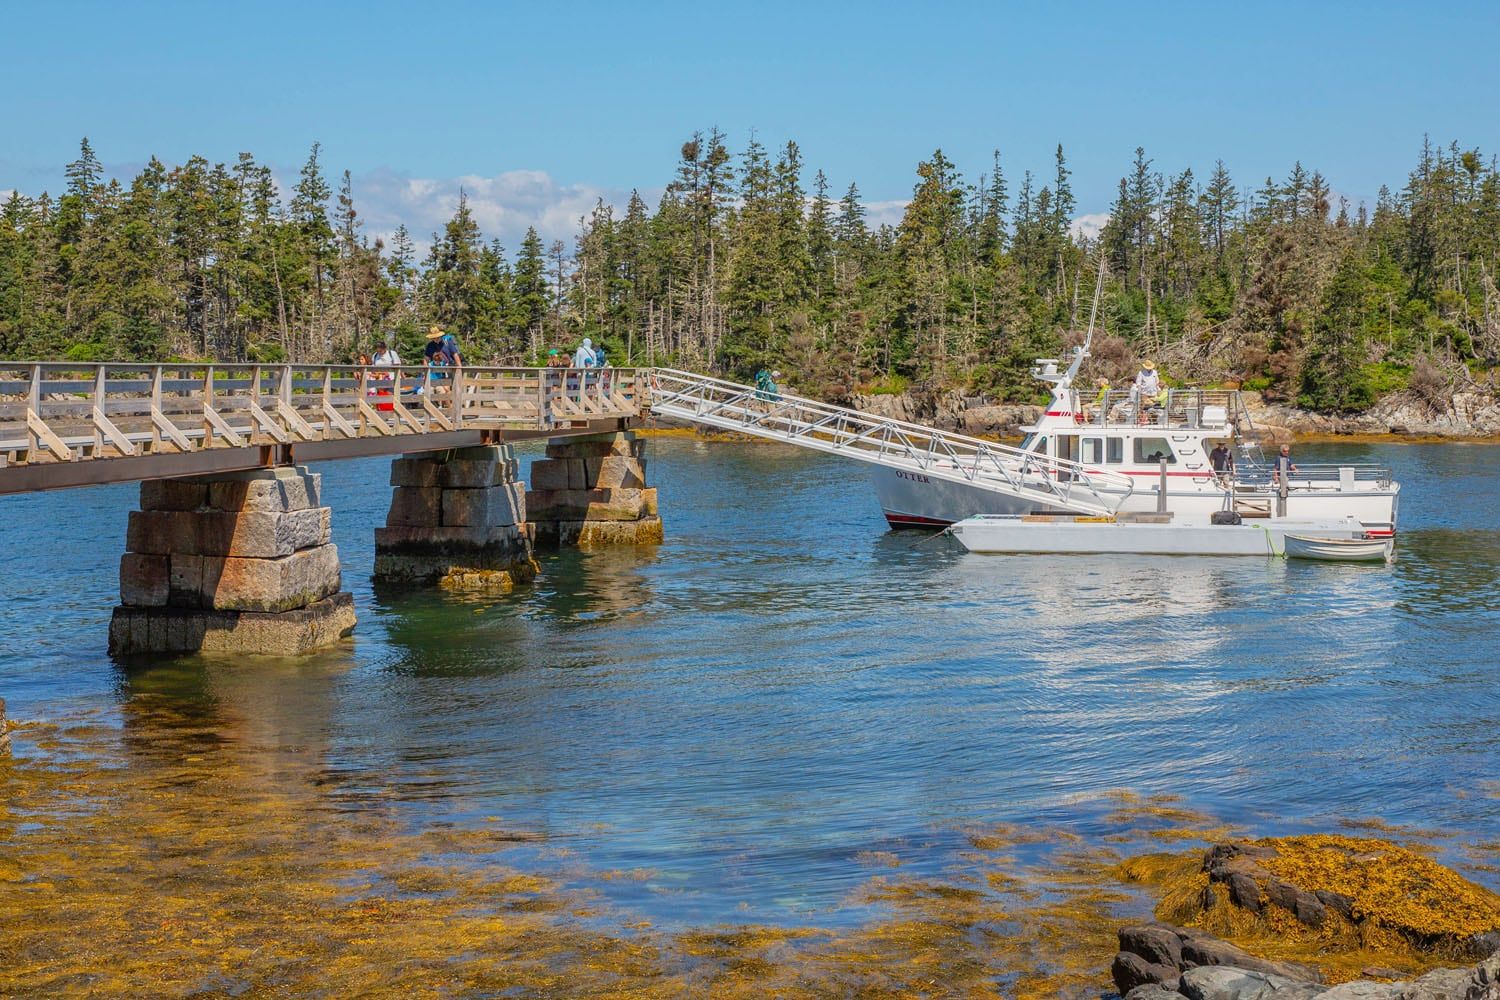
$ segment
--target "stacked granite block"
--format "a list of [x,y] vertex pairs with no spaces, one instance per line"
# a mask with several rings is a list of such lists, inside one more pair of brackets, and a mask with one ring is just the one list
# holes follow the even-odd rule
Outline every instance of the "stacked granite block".
[[662,542],[663,532],[655,489],[646,486],[645,442],[631,431],[554,439],[547,445],[546,458],[532,463],[531,488],[527,496],[527,510],[539,544],[592,546],[618,544],[634,545]]
[[331,541],[331,510],[320,503],[320,476],[300,467],[285,467],[141,483],[141,509],[129,514],[126,553],[121,560],[121,605],[115,609],[110,631],[111,654],[209,652],[293,655],[329,644],[350,633],[355,623],[352,596],[342,591],[338,551]]
[[400,583],[437,583],[449,589],[505,592],[535,576],[530,530],[526,522],[526,490],[518,478],[518,465],[509,445],[490,445],[411,455],[393,462],[391,472],[392,498],[385,527],[376,529],[376,580]]

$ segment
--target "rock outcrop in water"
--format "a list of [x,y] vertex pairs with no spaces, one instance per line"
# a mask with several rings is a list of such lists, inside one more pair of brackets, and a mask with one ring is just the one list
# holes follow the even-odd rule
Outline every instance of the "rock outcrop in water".
[[[1199,1000],[1321,997],[1335,1000],[1500,1000],[1500,897],[1424,856],[1388,841],[1338,836],[1305,836],[1217,844],[1202,855],[1200,864],[1183,866],[1159,883],[1164,891],[1156,915],[1165,922],[1124,927],[1119,933],[1120,951],[1110,969],[1118,990],[1130,1000],[1185,996]],[[1280,958],[1264,959],[1214,935],[1223,935]],[[1442,961],[1470,962],[1488,955],[1478,966],[1432,969]],[[1156,855],[1141,870],[1166,862]],[[1331,986],[1322,983],[1324,977],[1347,981]]]
[[1330,987],[1309,967],[1258,959],[1231,944],[1201,933],[1161,923],[1129,926],[1119,931],[1120,950],[1111,968],[1112,977],[1124,1000],[1313,1000],[1500,1000],[1500,951],[1472,967],[1434,970],[1411,979],[1357,979]]

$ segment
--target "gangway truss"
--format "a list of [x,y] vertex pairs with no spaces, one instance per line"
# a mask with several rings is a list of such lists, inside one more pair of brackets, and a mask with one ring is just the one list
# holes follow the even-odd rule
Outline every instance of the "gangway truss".
[[1132,491],[1133,480],[1123,474],[1099,470],[1018,448],[777,392],[772,392],[680,370],[657,368],[649,370],[649,408],[659,416],[764,438],[966,485],[1033,503],[1040,510],[1112,517]]

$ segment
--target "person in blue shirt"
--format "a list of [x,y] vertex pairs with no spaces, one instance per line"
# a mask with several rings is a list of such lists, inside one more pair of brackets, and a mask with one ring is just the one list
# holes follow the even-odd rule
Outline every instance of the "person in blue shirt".
[[[453,335],[444,331],[439,325],[432,325],[427,334],[427,343],[424,349],[424,358],[429,368],[437,369],[461,366],[462,360],[458,344]],[[441,371],[433,371],[430,378],[435,382],[447,379],[449,375]]]

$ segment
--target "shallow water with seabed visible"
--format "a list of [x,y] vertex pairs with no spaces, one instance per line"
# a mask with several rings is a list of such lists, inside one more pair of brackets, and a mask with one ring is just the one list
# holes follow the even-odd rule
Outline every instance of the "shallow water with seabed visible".
[[[539,582],[504,598],[469,602],[438,593],[372,590],[373,532],[388,506],[387,458],[318,465],[359,627],[349,645],[302,660],[115,665],[104,652],[133,484],[2,499],[0,690],[12,718],[96,726],[88,751],[127,773],[139,753],[167,737],[157,713],[134,708],[166,703],[218,749],[256,762],[257,781],[296,796],[299,810],[333,820],[374,811],[415,829],[501,825],[526,835],[499,851],[506,864],[588,889],[659,927],[742,922],[835,927],[865,920],[872,905],[856,896],[875,859],[890,859],[905,877],[940,876],[961,862],[968,831],[998,824],[1068,829],[1095,844],[1121,833],[1120,794],[1159,796],[1253,835],[1334,829],[1353,821],[1420,831],[1446,860],[1493,888],[1500,880],[1469,848],[1500,838],[1500,447],[1474,445],[1305,445],[1300,461],[1389,462],[1403,484],[1397,562],[1390,568],[1245,559],[978,556],[918,533],[887,531],[863,466],[790,448],[665,437],[650,442],[649,480],[659,488],[667,541],[662,547],[545,555]],[[22,730],[16,755],[49,753]]]

